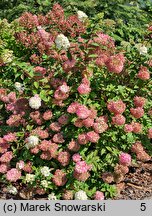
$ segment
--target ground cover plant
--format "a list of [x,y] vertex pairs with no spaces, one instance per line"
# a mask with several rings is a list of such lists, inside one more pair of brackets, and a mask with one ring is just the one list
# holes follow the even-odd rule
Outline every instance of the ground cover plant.
[[14,194],[18,193],[18,186],[26,188],[36,194],[46,194],[49,199],[82,199],[95,199],[99,200],[115,196],[117,192],[115,184],[122,182],[131,165],[136,163],[136,160],[147,161],[151,160],[152,152],[152,82],[151,78],[152,54],[151,42],[152,34],[152,24],[147,25],[145,34],[138,40],[115,40],[110,30],[114,25],[108,26],[108,22],[102,19],[101,14],[91,19],[82,11],[65,16],[63,8],[58,4],[54,4],[53,9],[44,15],[38,15],[28,12],[24,13],[10,24],[5,19],[0,21],[0,110],[0,182],[6,185],[7,191]]

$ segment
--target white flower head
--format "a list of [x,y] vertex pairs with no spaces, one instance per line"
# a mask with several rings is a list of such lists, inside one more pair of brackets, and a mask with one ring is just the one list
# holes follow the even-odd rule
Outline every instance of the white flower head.
[[45,175],[43,176],[48,177],[50,175],[50,171],[49,167],[45,166],[40,169],[42,175]]
[[30,98],[29,101],[29,106],[34,109],[39,109],[41,105],[41,97],[40,99],[39,95],[35,95],[35,96]]
[[39,144],[39,138],[36,136],[32,135],[27,138],[27,142],[25,146],[26,146],[27,149],[33,148]]
[[48,195],[48,200],[57,200],[57,199],[54,193],[52,193]]
[[42,179],[41,184],[44,188],[47,188],[48,186],[48,181],[47,180],[43,180]]
[[77,10],[78,19],[82,22],[84,22],[88,17],[84,12],[79,10],[78,12]]
[[60,86],[59,89],[61,91],[64,93],[65,93],[69,92],[69,88],[70,90],[69,86],[68,86],[65,84],[64,84]]
[[75,193],[75,200],[87,200],[88,197],[87,196],[85,191],[81,190]]
[[56,46],[59,50],[60,49],[62,48],[66,50],[67,49],[70,47],[70,43],[67,37],[62,34],[60,34],[56,37],[55,42]]
[[20,82],[15,82],[14,87],[17,89],[15,90],[22,91],[24,90],[23,84],[19,83]]
[[43,29],[41,25],[39,26],[37,26],[37,30],[39,30]]
[[33,174],[26,174],[25,179],[25,180],[27,183],[32,182],[35,180],[35,175]]
[[140,55],[146,55],[148,50],[146,46],[145,47],[144,45],[140,47],[139,50]]
[[25,164],[23,163],[25,162],[20,160],[16,165],[16,168],[22,170],[23,169]]
[[16,195],[18,192],[16,188],[17,187],[15,187],[11,185],[7,187],[7,192],[11,194]]

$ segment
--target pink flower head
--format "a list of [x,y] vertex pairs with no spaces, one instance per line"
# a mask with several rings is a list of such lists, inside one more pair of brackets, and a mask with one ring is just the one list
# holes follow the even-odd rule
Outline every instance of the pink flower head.
[[142,131],[142,125],[140,123],[136,122],[132,122],[131,124],[133,128],[133,132],[136,133],[141,133]]
[[99,134],[95,133],[97,132],[91,131],[86,134],[87,136],[87,140],[93,143],[97,143],[100,138]]
[[107,62],[106,61],[106,65],[109,71],[117,74],[121,73],[124,67],[125,58],[124,58],[123,54],[120,53],[113,56],[110,56]]
[[3,139],[7,142],[13,142],[17,140],[16,138],[16,134],[14,133],[9,133],[6,135],[4,135]]
[[89,117],[87,118],[82,121],[83,126],[88,127],[86,128],[92,127],[94,123],[94,119],[93,119]]
[[130,124],[125,124],[124,126],[124,130],[127,134],[128,133],[133,131],[133,126]]
[[114,48],[115,44],[114,46],[114,40],[113,40],[111,36],[110,38],[110,36],[103,33],[98,33],[97,36],[99,37],[95,37],[94,40],[95,42],[100,44],[104,46],[106,46],[110,48]]
[[78,137],[78,142],[80,145],[84,145],[87,144],[88,140],[87,141],[87,137],[85,133],[81,133],[83,134],[79,134]]
[[[62,97],[62,100],[53,99],[52,102],[53,104],[59,106],[59,107],[63,107],[64,106],[63,99],[64,101],[67,97],[68,98],[68,97],[69,96],[64,94],[64,96],[67,96],[65,97],[64,98],[64,99]],[[63,96],[63,93],[62,95]]]
[[0,173],[4,173],[3,174],[7,172],[8,168],[8,164],[6,163],[1,163],[0,166]]
[[53,138],[53,142],[58,143],[64,143],[65,141],[62,134],[60,133],[58,133],[54,135]]
[[50,124],[49,128],[53,131],[59,132],[61,130],[61,126],[60,123],[56,122],[54,122]]
[[6,175],[6,179],[11,182],[15,182],[19,179],[21,178],[21,173],[18,169],[14,168],[13,168],[7,172]]
[[0,100],[4,102],[4,103],[8,103],[9,101],[8,97],[4,95],[0,95]]
[[45,151],[49,150],[50,146],[51,146],[52,142],[47,140],[43,140],[39,145],[40,146],[38,146],[40,150]]
[[50,146],[49,150],[47,151],[49,151],[52,158],[56,158],[58,147],[59,147],[58,144],[54,143],[53,142]]
[[83,173],[79,173],[75,170],[74,169],[73,176],[73,177],[79,181],[85,182],[90,176],[90,173],[88,171]]
[[33,13],[28,12],[24,12],[20,18],[19,19],[19,24],[23,27],[30,29],[31,29],[39,25],[39,24],[37,16],[32,14]]
[[131,149],[131,151],[137,154],[138,154],[144,151],[144,149],[142,143],[140,141],[136,141],[132,146]]
[[28,161],[30,162],[28,162],[25,164],[24,165],[23,170],[28,173],[32,173],[33,172],[32,167],[32,162]]
[[90,86],[90,82],[85,76],[82,80],[82,84],[89,86]]
[[144,107],[145,103],[146,103],[146,99],[143,97],[141,97],[135,96],[133,100],[136,107],[142,107],[140,108]]
[[152,139],[152,128],[148,129],[148,138],[151,139]]
[[[0,137],[0,144],[6,144],[7,143],[4,139]],[[10,146],[8,143],[8,148]]]
[[58,122],[62,125],[66,125],[68,123],[69,119],[68,115],[66,114],[61,115],[58,119]]
[[77,89],[80,95],[81,94],[89,94],[91,91],[91,89],[88,85],[84,84],[80,84],[80,85]]
[[104,122],[99,123],[95,123],[93,124],[93,128],[95,132],[100,134],[101,133],[105,132],[108,128],[108,124],[107,123],[103,121]]
[[3,88],[0,88],[0,99],[1,97],[2,96],[7,94],[7,92],[6,94],[7,90]]
[[10,126],[14,126],[12,127],[16,126],[17,127],[23,123],[24,123],[24,122],[20,114],[16,115],[10,115],[8,120],[5,122]]
[[143,66],[141,66],[139,71],[137,75],[137,79],[138,78],[142,80],[146,80],[150,79],[150,74],[147,67]]
[[58,89],[54,92],[54,97],[55,99],[61,101],[59,100],[64,100],[68,98],[68,94]]
[[86,119],[90,114],[90,110],[84,105],[79,105],[76,110],[76,112],[77,116],[81,119]]
[[104,196],[103,192],[97,191],[96,192],[94,196],[94,200],[104,200]]
[[80,161],[76,163],[75,167],[75,171],[78,173],[84,173],[88,171],[89,169],[90,171],[90,166],[88,165],[87,164],[85,161]]
[[70,143],[69,141],[68,148],[69,150],[73,152],[75,152],[79,151],[80,147],[81,146],[77,143],[79,142],[77,142],[72,139]]
[[0,157],[0,162],[6,163],[10,162],[13,157],[13,152],[11,151],[9,151],[5,153]]
[[37,32],[38,34],[45,43],[47,43],[48,40],[49,42],[50,35],[51,34],[47,32],[40,26],[37,27],[38,31]]
[[5,106],[7,111],[15,112],[14,111],[15,105],[13,104],[15,103],[10,103]]
[[131,156],[129,154],[125,153],[121,153],[119,156],[119,162],[121,165],[128,166],[131,164]]
[[33,154],[38,154],[39,152],[39,147],[37,146],[35,147],[30,149],[30,152]]
[[16,101],[16,93],[14,92],[10,92],[7,96],[10,103],[15,103]]
[[90,109],[90,113],[89,117],[93,119],[95,119],[97,116],[97,110],[96,110],[93,108]]
[[63,152],[59,152],[58,157],[59,158],[57,158],[59,162],[60,162],[62,166],[67,166],[68,165],[70,160],[70,156],[69,152],[65,151],[61,151]]
[[52,158],[51,153],[48,151],[44,151],[40,156],[41,159],[50,161]]
[[31,135],[35,135],[42,139],[45,139],[49,137],[49,134],[47,130],[42,130],[41,127],[38,127],[33,130],[32,131]]
[[112,117],[112,123],[116,125],[121,125],[125,124],[126,119],[125,118],[123,115],[119,114],[118,114]]
[[97,57],[95,62],[97,66],[101,67],[105,65],[106,61],[108,60],[108,56],[103,54],[101,55],[98,57]]
[[139,107],[135,108],[131,108],[130,111],[132,115],[136,118],[140,118],[144,115],[144,111],[143,108]]
[[83,127],[83,121],[84,120],[77,118],[74,123],[75,126],[79,128]]
[[68,60],[64,62],[62,66],[64,71],[67,72],[68,72],[75,66],[76,62],[77,61],[73,59],[71,60],[68,59]]
[[124,104],[122,100],[117,100],[119,101],[112,101],[108,102],[107,107],[109,111],[114,113],[115,114],[121,114],[125,111],[126,107],[125,102]]
[[[7,149],[11,146],[7,143],[5,142],[3,142],[3,139],[0,139],[0,152],[1,154],[7,152]],[[2,141],[1,141],[1,140],[2,140]]]
[[58,89],[63,93],[68,93],[70,90],[69,85],[68,87],[66,83],[62,83],[64,84],[60,86],[59,87]]
[[151,156],[150,156],[144,151],[137,154],[137,159],[144,162],[151,160]]
[[66,174],[61,170],[57,169],[54,174],[53,178],[52,179],[53,183],[57,186],[62,186],[66,184],[67,180]]
[[78,102],[74,102],[70,104],[67,110],[68,113],[76,113],[77,107],[78,109],[79,103]]
[[81,157],[79,153],[75,153],[72,157],[73,162],[78,163],[76,162],[80,162],[82,157]]
[[104,116],[100,116],[96,118],[96,122],[99,123],[103,124],[101,123],[107,123],[108,122],[108,118],[105,114]]
[[30,59],[32,63],[38,64],[42,61],[41,60],[39,56],[35,54],[34,54],[32,55],[31,55]]
[[78,42],[80,43],[84,43],[84,39],[80,36],[78,38]]
[[44,112],[43,115],[43,119],[46,120],[46,121],[51,119],[53,115],[51,111],[49,110],[48,110]]
[[33,111],[35,112],[31,112],[30,115],[30,116],[32,119],[32,120],[36,121],[35,120],[40,118],[41,116],[40,112],[38,111]]

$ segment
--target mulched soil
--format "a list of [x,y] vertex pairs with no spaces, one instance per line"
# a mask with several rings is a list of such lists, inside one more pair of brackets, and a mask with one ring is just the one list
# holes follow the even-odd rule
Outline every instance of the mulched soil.
[[[118,195],[113,199],[116,200],[137,200],[148,199],[152,199],[152,161],[151,161],[143,163],[144,162],[138,162],[136,166],[131,166],[128,174],[126,174],[124,181],[118,184],[116,184],[118,191]],[[22,188],[16,196],[6,193],[5,186],[6,185],[1,184],[0,189],[0,199],[6,200],[10,199],[19,200],[29,199],[34,200],[45,200],[47,199],[47,195],[35,195],[30,191],[26,191],[26,188]],[[20,186],[21,185],[17,185],[16,186],[19,190]]]
[[125,177],[125,179],[123,183],[117,184],[119,191],[120,192],[117,197],[113,198],[116,200],[137,200],[148,199],[152,199],[152,161],[150,161],[146,163],[140,162],[137,163],[137,167],[133,167],[133,165],[130,169],[130,171]]

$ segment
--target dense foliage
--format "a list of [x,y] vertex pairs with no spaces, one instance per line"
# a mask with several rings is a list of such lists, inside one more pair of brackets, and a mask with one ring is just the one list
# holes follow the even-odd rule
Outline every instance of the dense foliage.
[[[104,19],[104,14],[100,13],[90,19],[82,11],[78,11],[73,14],[68,13],[64,14],[63,8],[59,4],[55,4],[50,12],[43,15],[38,15],[26,12],[16,20],[9,24],[6,19],[0,21],[0,130],[1,134],[0,141],[0,181],[11,187],[17,182],[39,194],[51,194],[48,199],[73,199],[73,195],[77,199],[101,199],[114,196],[116,192],[115,184],[123,181],[125,175],[129,170],[129,166],[137,160],[146,161],[150,160],[152,155],[152,82],[151,78],[152,54],[151,40],[152,36],[152,25],[147,23],[146,31],[141,30],[136,36],[131,32],[126,32],[127,24],[124,28],[124,21]],[[121,28],[117,28],[118,23]]]
[[19,0],[10,0],[12,1],[5,0],[1,0],[0,5],[0,17],[2,18],[6,18],[12,21],[12,20],[16,18],[24,12],[27,11],[34,13],[42,13],[44,14],[50,10],[54,3],[58,3],[62,5],[65,9],[68,14],[70,10],[72,11],[81,10],[85,12],[86,12],[89,17],[95,16],[96,14],[100,12],[104,12],[105,18],[116,20],[117,19],[122,19],[125,23],[140,24],[142,25],[145,21],[149,21],[151,19],[152,5],[152,1],[150,0],[136,0],[132,1],[124,0],[116,0],[118,1],[110,0],[101,0],[103,1],[98,0],[94,1],[95,0],[84,0],[83,2],[79,0],[51,0],[53,1],[45,0],[27,0],[23,1]]
[[23,1],[19,0],[10,0],[12,1],[4,0],[0,1],[0,18],[6,18],[10,21],[12,21],[20,16],[22,13],[27,11],[38,14],[44,14],[48,12],[53,5],[56,2],[62,5],[65,9],[65,14],[70,14],[70,11],[76,13],[78,9],[84,11],[91,19],[94,18],[97,23],[102,18],[106,23],[106,27],[110,25],[112,27],[112,31],[115,39],[119,44],[121,40],[127,41],[132,40],[137,42],[137,40],[143,39],[143,35],[147,27],[146,25],[151,21],[152,17],[152,0],[136,0],[132,1],[124,0],[117,0],[117,2],[112,0],[102,0],[104,1],[96,0],[98,1],[90,0],[81,1],[79,0],[60,0],[56,1],[52,0],[53,1],[45,0],[27,0]]

